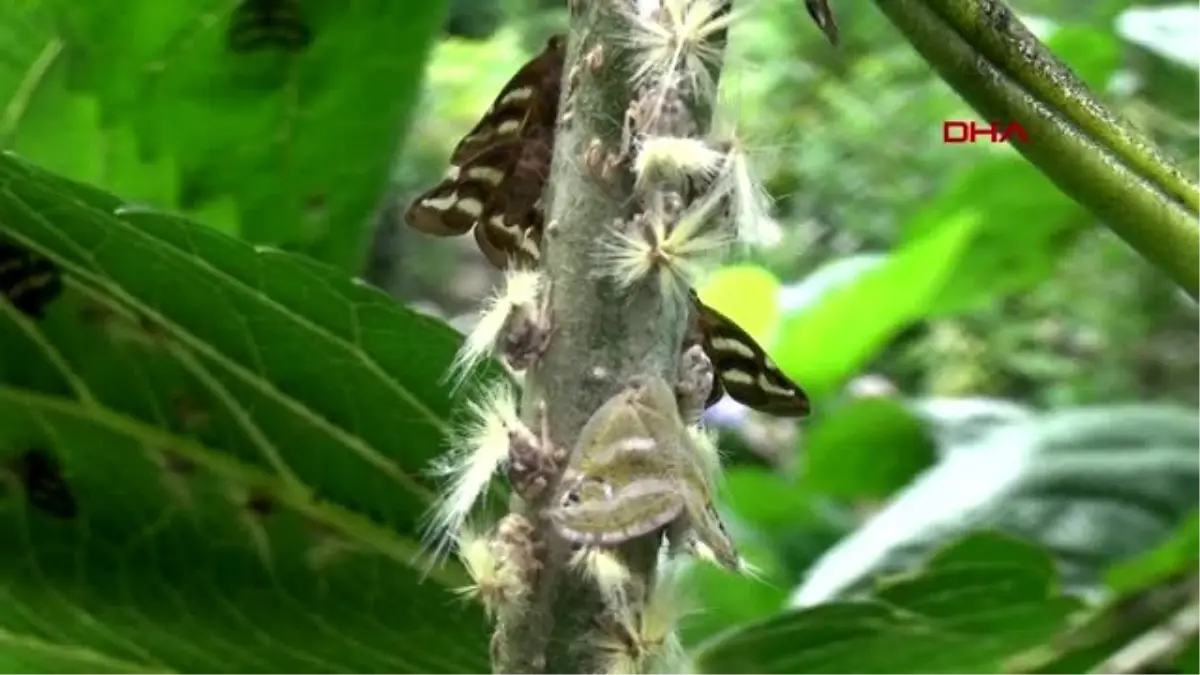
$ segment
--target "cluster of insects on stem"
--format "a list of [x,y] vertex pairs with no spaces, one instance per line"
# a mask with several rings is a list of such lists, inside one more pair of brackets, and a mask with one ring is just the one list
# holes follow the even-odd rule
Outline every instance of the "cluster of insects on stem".
[[[633,174],[634,204],[628,217],[617,220],[586,259],[620,291],[649,283],[685,302],[690,314],[674,383],[654,374],[634,377],[589,417],[572,449],[557,446],[550,436],[545,401],[536,402],[536,423],[528,427],[518,412],[518,390],[507,381],[495,384],[471,404],[472,422],[435,468],[448,481],[429,522],[430,545],[437,555],[454,548],[475,581],[465,592],[479,596],[498,623],[525,610],[542,569],[545,547],[528,516],[510,512],[485,534],[473,529],[468,520],[495,474],[505,472],[512,490],[552,525],[555,535],[572,546],[571,566],[597,585],[614,627],[605,672],[639,672],[669,647],[670,622],[659,601],[671,596],[664,583],[638,590],[645,602],[629,603],[631,575],[621,556],[621,545],[650,536],[663,543],[666,558],[689,553],[738,573],[749,573],[712,502],[721,467],[715,440],[701,423],[704,411],[726,394],[749,407],[775,416],[802,417],[809,412],[808,397],[743,329],[702,301],[691,285],[699,268],[720,255],[766,215],[770,206],[737,142],[702,135],[693,111],[714,104],[723,37],[734,16],[727,0],[661,0],[651,12],[620,0],[599,0],[618,6],[626,29],[618,45],[580,37],[578,63],[565,73],[566,37],[557,35],[507,83],[484,116],[454,149],[445,179],[413,201],[404,215],[411,228],[440,237],[472,234],[487,259],[505,272],[500,288],[489,298],[449,371],[456,388],[482,359],[496,355],[515,372],[534,370],[555,334],[550,298],[553,288],[541,267],[543,237],[549,228],[545,199],[557,132],[574,123],[573,96],[581,80],[605,67],[611,49],[632,60],[632,98],[619,147],[608,151],[598,139],[587,145],[582,164],[595,181],[611,181],[620,170]],[[811,0],[809,10],[832,41],[837,28],[822,1]]]

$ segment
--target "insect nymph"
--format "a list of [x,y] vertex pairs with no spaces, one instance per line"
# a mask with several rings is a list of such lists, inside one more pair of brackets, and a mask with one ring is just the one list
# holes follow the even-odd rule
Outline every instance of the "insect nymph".
[[673,547],[685,546],[693,537],[710,549],[718,562],[731,569],[739,569],[739,556],[713,505],[712,487],[703,462],[679,414],[671,386],[659,377],[639,377],[600,407],[582,428],[575,452],[548,515],[561,537],[584,546],[614,546],[665,528]]

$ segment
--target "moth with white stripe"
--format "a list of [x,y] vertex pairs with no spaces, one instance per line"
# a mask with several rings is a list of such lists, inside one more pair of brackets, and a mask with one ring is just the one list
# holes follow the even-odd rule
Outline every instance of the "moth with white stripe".
[[716,403],[724,393],[747,407],[778,417],[802,417],[810,414],[811,406],[808,396],[802,388],[783,374],[761,346],[732,320],[702,302],[693,289],[690,293],[694,305],[693,323],[688,342],[701,344],[713,364],[716,376],[708,402],[710,406]]
[[547,515],[560,535],[568,541],[587,546],[614,546],[665,529],[674,550],[684,549],[697,540],[712,551],[714,560],[735,572],[742,569],[736,548],[713,504],[713,492],[704,461],[681,419],[672,388],[660,377],[640,376],[598,408],[582,429],[569,466]]
[[566,42],[565,35],[551,36],[542,53],[528,62],[508,81],[484,116],[454,149],[446,176],[438,185],[414,199],[404,217],[411,227],[434,236],[460,236],[473,228],[476,240],[488,260],[497,267],[506,267],[510,260],[519,265],[536,266],[543,227],[542,193],[548,177],[553,150],[554,125],[557,116]]

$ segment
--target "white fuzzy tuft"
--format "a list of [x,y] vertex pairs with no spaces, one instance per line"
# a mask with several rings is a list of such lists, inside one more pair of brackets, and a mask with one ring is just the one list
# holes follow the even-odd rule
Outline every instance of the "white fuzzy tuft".
[[[695,557],[708,563],[716,565],[722,569],[727,569],[719,561],[711,548],[698,539],[693,539],[690,543],[691,551]],[[739,557],[737,573],[759,582],[770,585],[765,576],[765,572],[759,567],[750,562],[744,557]]]
[[471,583],[453,590],[459,595],[468,598],[477,598],[483,603],[485,610],[490,616],[494,616],[500,603],[505,601],[519,585],[519,581],[505,571],[505,566],[498,556],[491,540],[464,526],[456,537],[456,553],[471,579]]
[[509,455],[510,431],[525,428],[518,415],[518,393],[510,383],[501,380],[484,391],[480,400],[469,402],[470,419],[452,441],[450,450],[436,460],[431,468],[431,474],[448,480],[444,490],[433,505],[425,527],[424,544],[432,553],[431,563],[435,563],[446,553],[446,549],[460,536],[467,518],[479,498],[487,488],[494,474],[506,464]]
[[674,629],[678,620],[688,612],[680,590],[678,571],[661,570],[641,612],[634,612],[628,606],[625,611],[613,613],[625,635],[604,640],[601,647],[605,654],[605,673],[677,673],[690,672],[688,660]]
[[660,204],[647,210],[644,215],[645,220],[631,232],[619,231],[602,244],[601,265],[621,288],[629,288],[657,274],[663,295],[684,295],[699,272],[699,267],[725,250],[732,241],[726,228],[713,220],[720,202],[719,195],[709,195],[687,208],[674,223]]
[[638,187],[643,186],[652,179],[661,177],[672,179],[691,177],[712,178],[722,169],[726,161],[726,155],[703,140],[694,138],[681,138],[666,136],[646,136],[640,142],[634,166]]
[[622,561],[611,551],[592,547],[586,547],[579,550],[571,559],[571,564],[583,571],[585,575],[595,583],[610,609],[618,613],[625,611],[627,604],[625,589],[631,578],[631,573]]
[[727,195],[730,203],[730,218],[737,230],[739,240],[760,242],[768,238],[770,231],[777,230],[778,226],[771,215],[772,200],[762,183],[755,174],[751,165],[749,155],[739,141],[730,142],[730,148],[725,157],[714,191]]
[[734,17],[724,0],[662,0],[658,11],[652,14],[635,8],[627,13],[630,30],[627,39],[637,61],[632,84],[644,88],[656,84],[662,88],[678,73],[688,80],[697,95],[710,100],[715,98],[717,86],[709,69],[718,65],[721,53],[717,46],[710,42],[712,37],[730,26]]
[[531,313],[535,312],[543,291],[544,277],[539,271],[526,269],[510,268],[505,273],[502,284],[483,303],[478,320],[470,332],[455,357],[446,375],[453,391],[458,389],[473,369],[484,359],[494,352],[497,342],[509,325],[509,319],[519,307]]
[[710,483],[716,485],[721,477],[722,459],[718,443],[719,433],[716,429],[707,428],[701,425],[689,426],[688,431],[694,449]]

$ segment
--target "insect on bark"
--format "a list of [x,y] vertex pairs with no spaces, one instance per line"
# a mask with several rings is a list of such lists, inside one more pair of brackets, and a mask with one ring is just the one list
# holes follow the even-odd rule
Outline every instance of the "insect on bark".
[[680,417],[672,389],[662,378],[642,376],[604,403],[584,425],[565,476],[548,514],[562,538],[582,545],[613,546],[665,529],[673,546],[683,546],[692,536],[706,545],[722,565],[734,570],[740,569],[738,553],[713,505],[712,488],[700,457]]
[[542,193],[547,182],[553,151],[553,133],[558,109],[566,42],[565,35],[552,35],[542,53],[525,64],[503,88],[484,116],[454,149],[446,176],[439,184],[416,198],[405,213],[406,222],[417,230],[437,236],[459,236],[474,228],[474,235],[483,253],[493,265],[503,268],[510,262],[533,266],[537,264],[543,223]]

